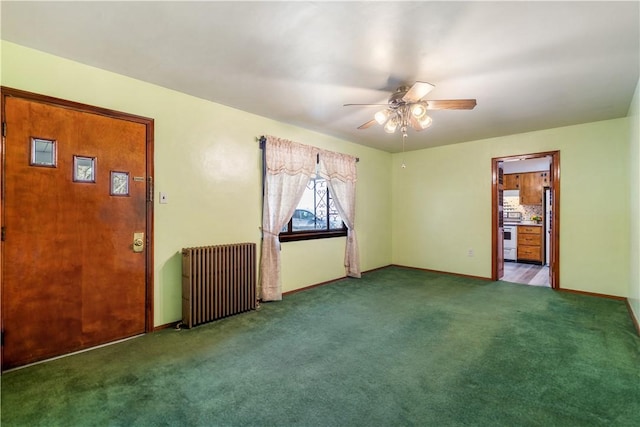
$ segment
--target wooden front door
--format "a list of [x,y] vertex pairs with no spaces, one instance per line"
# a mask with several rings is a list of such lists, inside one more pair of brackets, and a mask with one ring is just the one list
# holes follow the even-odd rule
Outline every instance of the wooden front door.
[[149,187],[149,124],[141,120],[131,120],[121,113],[117,118],[97,108],[93,111],[26,97],[6,95],[3,91],[5,131],[3,182],[2,316],[4,337],[1,368],[6,369],[88,348],[143,333],[151,329],[150,278],[150,233],[151,203],[147,202]]

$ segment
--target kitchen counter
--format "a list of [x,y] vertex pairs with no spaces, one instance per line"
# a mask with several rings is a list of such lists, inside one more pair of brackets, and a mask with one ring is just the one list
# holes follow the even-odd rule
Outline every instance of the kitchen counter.
[[543,226],[543,224],[541,223],[536,223],[532,221],[512,222],[510,222],[504,221],[503,225],[508,226]]

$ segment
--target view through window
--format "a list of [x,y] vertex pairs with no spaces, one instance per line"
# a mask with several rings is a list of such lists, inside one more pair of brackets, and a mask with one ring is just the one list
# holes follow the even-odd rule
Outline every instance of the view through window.
[[280,235],[281,240],[299,240],[303,238],[309,238],[332,237],[342,235],[346,235],[346,228],[335,206],[334,200],[331,196],[325,179],[318,177],[312,177],[307,184],[305,191],[291,219],[283,228]]

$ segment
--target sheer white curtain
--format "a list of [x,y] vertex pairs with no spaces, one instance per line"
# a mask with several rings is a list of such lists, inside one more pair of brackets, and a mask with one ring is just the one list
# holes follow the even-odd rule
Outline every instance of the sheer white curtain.
[[311,176],[315,173],[318,150],[317,148],[270,136],[267,136],[265,146],[265,176],[262,231],[263,235],[261,257],[259,297],[264,301],[276,301],[282,299],[281,285],[280,246],[278,235],[282,228],[293,214]]
[[355,228],[355,207],[357,172],[356,167],[356,158],[349,155],[326,151],[321,151],[319,155],[319,175],[326,179],[328,187],[335,204],[337,210],[348,229],[347,241],[346,245],[344,263],[347,277],[361,278],[358,243]]

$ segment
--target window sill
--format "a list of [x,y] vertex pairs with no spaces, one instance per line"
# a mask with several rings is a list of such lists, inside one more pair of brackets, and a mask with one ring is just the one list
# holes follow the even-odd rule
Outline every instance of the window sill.
[[317,232],[318,231],[310,232],[304,232],[286,233],[288,234],[280,233],[279,238],[280,242],[298,241],[305,240],[321,239],[326,238],[340,237],[347,236],[347,229],[346,229]]

